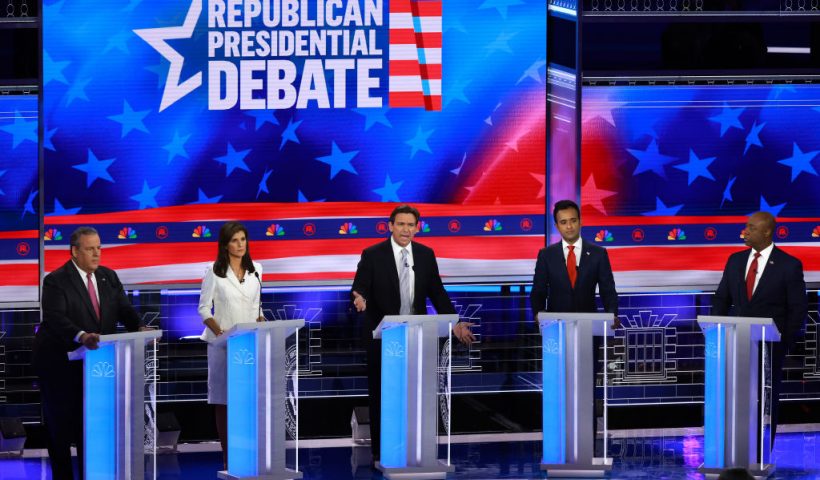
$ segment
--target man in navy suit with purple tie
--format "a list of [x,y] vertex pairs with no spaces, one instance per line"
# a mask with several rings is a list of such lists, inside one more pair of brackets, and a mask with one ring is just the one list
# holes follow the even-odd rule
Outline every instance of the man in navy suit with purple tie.
[[729,257],[721,280],[713,299],[712,314],[722,316],[732,314],[736,316],[772,318],[781,334],[781,341],[773,344],[771,358],[772,388],[771,437],[773,441],[777,426],[779,395],[783,362],[789,347],[793,344],[803,327],[808,311],[806,288],[801,261],[773,245],[773,235],[776,225],[775,217],[767,212],[757,212],[750,216],[743,232],[744,242],[750,249],[734,253]]

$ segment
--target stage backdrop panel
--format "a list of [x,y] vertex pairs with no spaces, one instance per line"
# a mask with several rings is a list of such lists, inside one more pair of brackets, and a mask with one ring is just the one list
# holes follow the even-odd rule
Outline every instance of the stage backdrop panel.
[[54,270],[67,259],[67,237],[75,226],[89,223],[101,229],[106,264],[117,269],[127,284],[197,282],[215,255],[214,244],[222,221],[233,219],[248,222],[253,256],[265,266],[265,280],[352,279],[361,249],[388,235],[386,217],[398,202],[418,204],[422,213],[420,241],[435,247],[443,275],[469,277],[529,276],[544,236],[545,116],[545,2],[509,5],[468,2],[360,0],[294,2],[262,1],[228,2],[221,0],[114,2],[46,0],[43,17],[44,118],[54,149],[45,150],[45,271]]
[[820,86],[807,84],[737,85],[614,86],[585,88],[583,96],[582,203],[585,237],[609,248],[618,286],[717,285],[729,254],[745,248],[741,236],[748,214],[761,210],[773,213],[779,221],[773,236],[776,244],[802,260],[808,282],[820,281],[820,158]]
[[[0,95],[0,302],[34,302],[39,300],[39,224],[38,127],[37,95]],[[52,148],[47,135],[44,148]]]

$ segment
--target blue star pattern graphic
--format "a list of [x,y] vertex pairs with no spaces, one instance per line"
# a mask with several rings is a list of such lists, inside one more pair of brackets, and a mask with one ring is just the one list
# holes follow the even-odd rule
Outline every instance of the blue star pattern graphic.
[[688,185],[691,185],[699,176],[714,181],[715,179],[708,169],[708,166],[715,161],[716,157],[703,158],[703,159],[698,158],[694,151],[690,149],[689,162],[684,164],[676,165],[674,167],[688,172]]
[[[803,218],[817,217],[820,210],[820,137],[817,133],[820,86],[807,84],[781,88],[777,85],[743,86],[643,86],[591,87],[584,90],[584,106],[595,106],[583,110],[582,180],[594,175],[599,189],[618,193],[608,199],[606,216],[743,216],[760,209],[786,217]],[[602,122],[598,117],[609,108],[614,122]]]
[[331,154],[326,156],[317,157],[316,160],[330,165],[330,180],[334,179],[336,175],[342,171],[346,171],[355,175],[359,174],[351,164],[352,159],[356,157],[359,151],[342,152],[334,140],[331,145]]
[[402,181],[396,182],[392,182],[389,175],[386,175],[384,186],[373,190],[373,192],[379,195],[382,202],[399,202],[400,200],[397,191],[403,183]]
[[633,176],[645,172],[650,171],[655,173],[662,178],[667,178],[664,166],[676,160],[675,157],[660,154],[657,141],[653,138],[645,150],[629,149],[626,150],[639,161],[633,172]]
[[[38,120],[27,120],[27,118],[31,118],[29,114],[25,116],[18,111],[15,111],[13,115],[13,122],[11,125],[7,125],[0,127],[0,131],[3,131],[12,135],[12,149],[16,149],[20,144],[26,141],[37,143],[37,132]],[[33,117],[36,118],[36,113]]]
[[114,180],[107,170],[117,159],[113,158],[104,160],[99,160],[93,152],[89,148],[87,158],[87,162],[83,164],[74,165],[73,168],[83,171],[87,174],[86,181],[86,186],[89,187],[98,179],[105,180],[114,183]]
[[226,165],[225,177],[229,177],[234,170],[239,169],[250,173],[250,169],[243,159],[250,153],[250,149],[240,151],[236,151],[232,145],[228,142],[226,155],[214,158],[216,161]]
[[[0,282],[0,302],[39,301],[39,283],[38,278],[40,250],[37,236],[40,229],[40,198],[37,132],[39,123],[37,95],[21,95],[13,94],[0,95],[0,233],[4,234],[0,245],[0,265],[10,265],[16,274]],[[21,282],[20,278],[30,278],[30,282]],[[15,286],[7,291],[6,286]]]
[[710,117],[709,120],[720,124],[720,135],[722,138],[729,128],[743,129],[743,126],[739,119],[740,114],[744,112],[744,108],[732,108],[725,104],[724,105],[720,114]]
[[140,210],[147,208],[154,208],[159,207],[155,198],[161,187],[150,188],[146,180],[143,183],[142,191],[139,193],[130,197],[133,200],[138,202]]
[[802,152],[796,142],[793,145],[793,151],[791,157],[781,160],[778,163],[785,165],[791,168],[791,180],[793,183],[799,175],[804,172],[816,176],[818,175],[811,162],[820,152],[820,150],[817,150],[809,152]]
[[117,115],[109,116],[109,119],[122,125],[121,137],[124,138],[133,130],[137,130],[146,133],[150,133],[142,121],[150,112],[150,110],[134,111],[126,100],[123,103],[123,112]]

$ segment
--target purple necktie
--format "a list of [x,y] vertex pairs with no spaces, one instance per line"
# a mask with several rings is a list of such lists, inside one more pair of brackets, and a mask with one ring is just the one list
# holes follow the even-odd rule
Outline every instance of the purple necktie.
[[98,321],[100,320],[100,308],[97,296],[92,279],[92,274],[87,272],[87,287],[89,292],[90,300],[96,314]]

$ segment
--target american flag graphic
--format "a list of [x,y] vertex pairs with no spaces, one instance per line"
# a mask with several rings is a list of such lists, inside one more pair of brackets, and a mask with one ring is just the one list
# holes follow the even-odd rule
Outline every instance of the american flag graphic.
[[389,40],[390,44],[389,79],[389,106],[394,107],[423,107],[427,110],[441,110],[442,56],[442,0],[425,1],[411,0],[392,0],[389,7],[390,19]]

